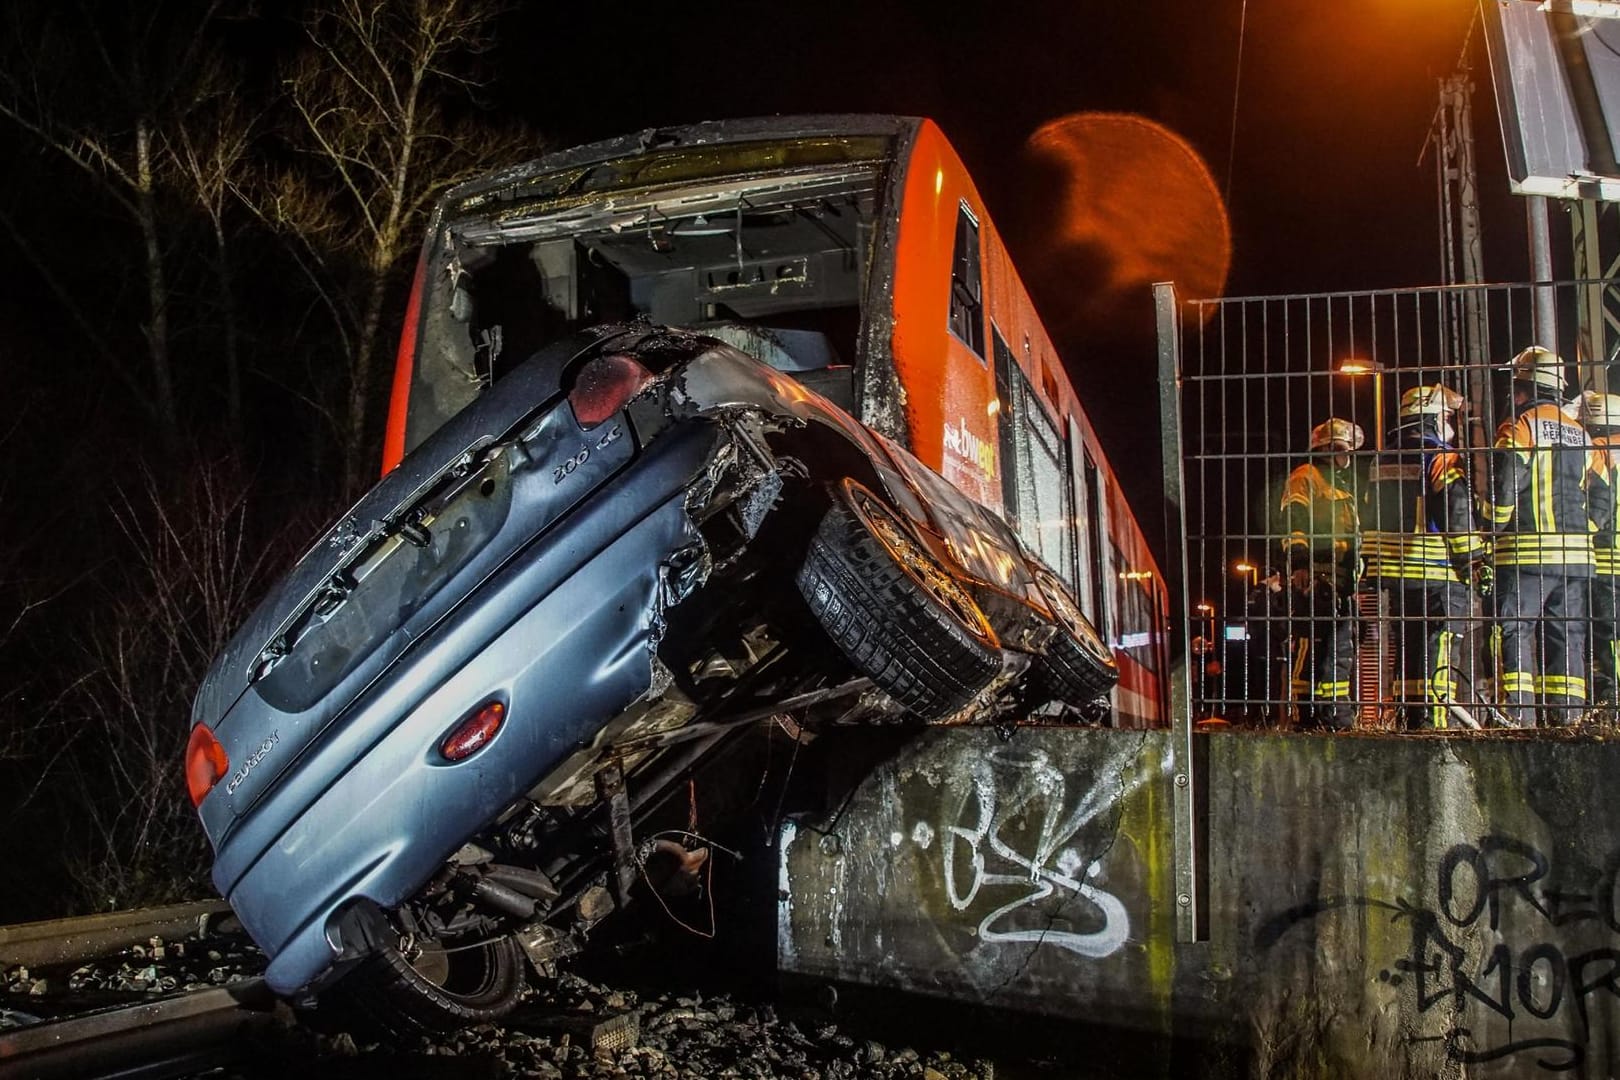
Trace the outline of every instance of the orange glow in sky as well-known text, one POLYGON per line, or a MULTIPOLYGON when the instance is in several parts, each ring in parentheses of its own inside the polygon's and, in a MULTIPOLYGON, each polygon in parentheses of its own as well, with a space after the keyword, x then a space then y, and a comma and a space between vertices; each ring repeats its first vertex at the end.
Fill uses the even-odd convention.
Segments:
POLYGON ((1104 318, 1124 300, 1134 302, 1157 281, 1174 281, 1182 298, 1219 297, 1225 285, 1232 258, 1230 225, 1220 191, 1203 159, 1183 138, 1156 122, 1130 114, 1085 112, 1067 115, 1044 124, 1030 136, 1025 146, 1039 166, 1062 174, 1061 212, 1041 233, 1036 259, 1041 272, 1072 278, 1074 304, 1067 312, 1045 311, 1050 322, 1104 318))

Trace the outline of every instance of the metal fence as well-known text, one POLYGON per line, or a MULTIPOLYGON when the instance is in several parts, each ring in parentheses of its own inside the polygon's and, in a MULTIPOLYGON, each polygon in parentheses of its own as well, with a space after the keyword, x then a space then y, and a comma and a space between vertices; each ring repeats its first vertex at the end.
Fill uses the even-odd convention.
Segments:
POLYGON ((1581 391, 1607 392, 1611 362, 1608 327, 1580 318, 1603 283, 1570 282, 1181 301, 1160 285, 1161 373, 1170 483, 1182 509, 1187 690, 1194 719, 1273 728, 1553 726, 1608 716, 1614 703, 1614 578, 1597 565, 1613 529, 1606 420, 1581 391), (1530 345, 1556 352, 1561 395, 1543 375, 1528 402, 1507 364, 1530 345), (1444 386, 1463 404, 1446 424, 1409 390, 1444 386), (1362 437, 1341 456, 1323 425, 1335 418, 1348 422, 1336 434, 1362 437), (1563 480, 1579 462, 1575 487, 1563 480))

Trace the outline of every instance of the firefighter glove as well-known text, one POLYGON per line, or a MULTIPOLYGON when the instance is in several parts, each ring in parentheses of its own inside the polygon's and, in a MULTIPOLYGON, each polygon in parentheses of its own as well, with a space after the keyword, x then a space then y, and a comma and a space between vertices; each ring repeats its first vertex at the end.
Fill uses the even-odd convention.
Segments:
POLYGON ((1470 567, 1469 572, 1470 583, 1476 594, 1482 599, 1490 598, 1494 590, 1494 569, 1488 564, 1482 561, 1473 563, 1470 567))

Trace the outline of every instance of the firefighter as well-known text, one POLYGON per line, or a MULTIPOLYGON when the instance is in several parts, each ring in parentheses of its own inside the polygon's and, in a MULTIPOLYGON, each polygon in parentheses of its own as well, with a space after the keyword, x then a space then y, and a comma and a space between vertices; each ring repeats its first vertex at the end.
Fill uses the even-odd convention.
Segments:
POLYGON ((1518 354, 1511 363, 1514 414, 1496 433, 1491 491, 1480 508, 1493 533, 1499 643, 1498 696, 1509 720, 1523 727, 1534 723, 1534 705, 1539 696, 1547 722, 1566 725, 1578 721, 1587 699, 1585 671, 1589 596, 1594 563, 1591 523, 1612 520, 1613 496, 1600 478, 1603 453, 1593 446, 1583 426, 1559 407, 1566 393, 1562 358, 1544 348, 1531 347, 1518 354))
POLYGON ((1280 507, 1283 520, 1283 552, 1290 579, 1289 611, 1293 641, 1290 662, 1290 687, 1293 700, 1310 702, 1300 717, 1301 726, 1342 730, 1352 727, 1351 684, 1355 663, 1352 597, 1360 566, 1359 515, 1350 480, 1351 454, 1366 441, 1361 427, 1347 420, 1333 417, 1312 429, 1310 441, 1311 458, 1293 469, 1284 486, 1280 507))
POLYGON ((1578 418, 1602 453, 1601 474, 1590 486, 1599 493, 1598 506, 1609 506, 1607 520, 1594 520, 1593 536, 1595 568, 1591 597, 1591 698, 1595 705, 1613 715, 1620 696, 1620 651, 1617 647, 1617 596, 1620 592, 1620 546, 1616 545, 1614 495, 1616 486, 1620 481, 1620 395, 1588 391, 1579 398, 1578 418), (1607 504, 1600 489, 1607 490, 1607 504))
POLYGON ((1462 457, 1452 445, 1454 417, 1464 402, 1460 394, 1442 384, 1412 387, 1400 399, 1398 420, 1370 472, 1363 524, 1364 586, 1377 589, 1385 597, 1395 628, 1396 674, 1393 690, 1398 728, 1415 729, 1445 726, 1445 710, 1454 693, 1454 653, 1469 606, 1469 586, 1488 596, 1491 578, 1484 542, 1476 529, 1472 499, 1462 457))

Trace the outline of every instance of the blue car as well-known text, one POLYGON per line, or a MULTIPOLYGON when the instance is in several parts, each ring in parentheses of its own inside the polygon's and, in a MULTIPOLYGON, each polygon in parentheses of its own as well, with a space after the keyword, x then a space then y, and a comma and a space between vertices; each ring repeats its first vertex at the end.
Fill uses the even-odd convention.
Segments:
POLYGON ((594 924, 626 905, 651 848, 641 826, 656 801, 733 734, 781 712, 815 722, 1002 722, 1042 706, 1094 715, 1119 675, 1113 658, 1064 585, 1002 520, 816 389, 833 365, 816 334, 732 320, 689 331, 634 320, 571 328, 478 384, 308 551, 215 659, 197 695, 186 761, 188 787, 215 853, 213 880, 270 960, 266 979, 279 994, 305 997, 340 982, 394 1030, 444 1030, 497 1018, 515 1005, 530 969, 546 974, 581 947, 594 924))

